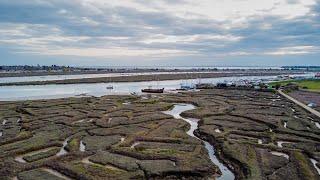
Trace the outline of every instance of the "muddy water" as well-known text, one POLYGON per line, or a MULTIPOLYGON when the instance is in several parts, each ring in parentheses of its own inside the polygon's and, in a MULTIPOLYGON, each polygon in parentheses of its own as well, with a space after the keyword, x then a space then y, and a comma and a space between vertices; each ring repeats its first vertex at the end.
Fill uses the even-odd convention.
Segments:
POLYGON ((125 102, 121 104, 126 105, 130 105, 132 103, 128 101, 125 102))
POLYGON ((47 172, 60 178, 66 180, 72 180, 66 176, 62 174, 57 171, 51 169, 45 168, 42 169, 47 172))
POLYGON ((287 144, 292 142, 282 141, 278 141, 277 144, 278 147, 283 148, 283 144, 287 144))
POLYGON ((278 156, 285 157, 283 158, 289 159, 289 156, 287 154, 280 152, 272 151, 271 154, 278 156))
POLYGON ((47 148, 31 152, 26 154, 20 155, 15 157, 15 161, 22 163, 26 163, 28 162, 23 159, 25 156, 37 155, 35 154, 41 153, 48 152, 48 151, 53 149, 54 148, 51 147, 47 148))
POLYGON ((283 127, 286 128, 287 128, 287 122, 285 120, 283 127))
POLYGON ((200 139, 194 135, 194 131, 198 128, 198 123, 199 119, 189 118, 184 118, 180 116, 182 112, 194 109, 196 107, 190 104, 176 104, 172 110, 162 112, 165 114, 170 115, 177 119, 181 119, 189 123, 190 124, 190 128, 187 132, 188 135, 192 137, 196 138, 204 142, 205 146, 205 147, 207 150, 211 161, 221 169, 222 175, 216 179, 225 180, 231 180, 235 179, 235 177, 233 173, 222 163, 221 163, 215 155, 215 150, 213 146, 208 142, 200 139))
POLYGON ((100 167, 102 166, 108 169, 115 171, 123 171, 121 172, 125 171, 125 170, 117 168, 117 167, 110 165, 104 165, 96 163, 93 162, 88 159, 91 157, 87 157, 83 159, 82 160, 81 162, 85 164, 92 165, 100 167))
POLYGON ((65 149, 66 145, 67 147, 68 141, 69 141, 71 137, 67 137, 69 138, 65 139, 65 142, 64 140, 63 145, 59 152, 55 155, 58 156, 60 156, 64 155, 68 153, 65 149))
POLYGON ((80 152, 85 152, 86 147, 82 140, 81 139, 79 148, 80 152))
POLYGON ((320 176, 320 169, 317 165, 318 162, 314 159, 310 158, 312 159, 310 159, 311 161, 318 173, 320 176))
POLYGON ((120 143, 121 141, 121 143, 125 141, 125 139, 126 138, 122 137, 120 143))
POLYGON ((132 149, 136 148, 134 147, 140 144, 140 142, 135 142, 129 147, 132 149))
POLYGON ((22 163, 28 163, 23 159, 23 155, 21 156, 17 156, 15 159, 15 161, 22 163))
POLYGON ((320 129, 320 124, 317 122, 315 122, 316 127, 320 129))

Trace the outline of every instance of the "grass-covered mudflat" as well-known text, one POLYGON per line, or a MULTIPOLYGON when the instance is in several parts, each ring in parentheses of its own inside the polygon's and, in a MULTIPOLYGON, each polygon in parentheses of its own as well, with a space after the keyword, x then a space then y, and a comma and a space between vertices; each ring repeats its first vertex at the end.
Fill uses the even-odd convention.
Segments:
POLYGON ((271 86, 276 86, 277 84, 283 86, 288 84, 291 83, 297 84, 301 89, 303 89, 307 90, 320 92, 320 79, 311 79, 307 80, 291 80, 275 82, 270 83, 271 86))
POLYGON ((1 179, 10 179, 16 177, 21 180, 34 179, 61 179, 61 177, 73 179, 143 179, 184 178, 201 179, 213 177, 219 173, 217 167, 211 162, 204 146, 200 141, 187 135, 185 131, 188 127, 188 123, 165 114, 161 112, 171 108, 173 104, 163 101, 158 97, 110 96, 98 98, 76 98, 15 102, 0 102, 0 171, 1 179))
POLYGON ((190 94, 189 93, 166 96, 167 100, 173 102, 177 101, 191 103, 197 105, 197 109, 183 113, 183 116, 189 117, 193 117, 201 119, 197 132, 199 137, 206 139, 218 149, 218 156, 227 164, 231 164, 239 179, 286 179, 288 176, 291 179, 319 179, 319 174, 316 169, 312 159, 314 159, 319 162, 320 158, 320 130, 316 123, 320 123, 320 119, 307 112, 278 94, 274 92, 266 92, 242 90, 214 89, 190 94))
POLYGON ((219 159, 231 167, 238 179, 285 179, 289 177, 294 180, 307 179, 319 179, 319 175, 315 167, 320 165, 320 129, 316 125, 320 120, 284 98, 273 92, 265 92, 246 90, 213 89, 196 92, 189 92, 174 94, 163 94, 155 96, 106 96, 99 98, 92 97, 12 102, 0 102, 0 173, 2 179, 8 179, 17 178, 21 180, 42 178, 53 179, 204 179, 213 178, 220 173, 217 167, 210 160, 206 149, 201 141, 186 134, 190 125, 184 121, 162 113, 172 107, 174 103, 188 103, 196 105, 196 109, 184 112, 181 116, 200 119, 196 135, 214 145, 219 159))

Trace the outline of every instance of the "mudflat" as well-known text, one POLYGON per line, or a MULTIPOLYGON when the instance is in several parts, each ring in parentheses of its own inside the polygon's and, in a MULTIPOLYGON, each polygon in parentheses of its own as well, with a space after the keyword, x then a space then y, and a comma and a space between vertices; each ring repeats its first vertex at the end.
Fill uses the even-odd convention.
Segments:
POLYGON ((188 103, 193 103, 199 107, 197 109, 183 113, 184 116, 197 118, 201 119, 197 132, 199 137, 207 140, 217 148, 219 153, 218 157, 227 164, 231 165, 236 175, 239 179, 286 179, 288 176, 291 179, 319 179, 319 165, 320 155, 319 150, 320 130, 316 123, 319 123, 320 119, 311 114, 285 98, 274 92, 265 92, 246 90, 213 89, 202 91, 192 94, 180 94, 168 97, 171 102, 182 101, 188 103))
POLYGON ((318 111, 320 111, 320 92, 315 92, 299 90, 297 91, 295 91, 289 92, 289 95, 302 102, 307 105, 310 103, 315 103, 317 106, 313 108, 316 109, 318 111))
POLYGON ((172 108, 175 103, 186 103, 196 105, 195 109, 182 113, 183 117, 195 118, 200 119, 198 128, 195 132, 196 136, 211 143, 215 147, 217 157, 234 172, 238 179, 284 179, 288 177, 292 179, 320 179, 318 170, 320 158, 319 148, 320 136, 320 130, 315 124, 319 119, 274 92, 267 92, 248 90, 213 89, 196 92, 189 92, 174 94, 170 94, 135 96, 113 96, 73 98, 46 100, 10 102, 0 102, 0 173, 4 179, 18 178, 23 180, 30 179, 40 179, 44 176, 48 179, 130 179, 202 179, 213 178, 220 175, 221 171, 211 162, 205 146, 199 139, 190 136, 186 133, 190 127, 188 123, 184 121, 162 113, 172 108))
POLYGON ((226 72, 222 71, 216 72, 205 72, 191 73, 189 72, 177 74, 171 75, 173 74, 158 74, 142 75, 124 76, 108 77, 86 78, 75 79, 55 80, 40 81, 22 82, 0 83, 0 86, 12 86, 33 85, 37 85, 60 84, 71 84, 94 83, 99 83, 122 82, 131 82, 154 81, 175 80, 186 79, 209 78, 227 77, 231 77, 233 76, 237 77, 242 76, 273 76, 287 74, 300 74, 303 72, 290 71, 270 70, 249 70, 245 71, 236 71, 226 72))

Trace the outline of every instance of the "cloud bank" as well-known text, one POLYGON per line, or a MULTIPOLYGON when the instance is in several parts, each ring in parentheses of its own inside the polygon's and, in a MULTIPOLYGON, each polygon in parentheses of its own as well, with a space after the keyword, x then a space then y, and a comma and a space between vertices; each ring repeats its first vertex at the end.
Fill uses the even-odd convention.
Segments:
MULTIPOLYGON (((270 0, 266 1, 246 0, 237 1, 233 0, 178 0, 174 1, 166 0, 151 1, 147 0, 75 0, 71 1, 55 0, 31 0, 27 1, 13 0, 1 0, 0 5, 0 52, 5 54, 4 64, 9 63, 11 59, 24 57, 24 63, 27 64, 27 59, 33 59, 33 63, 47 57, 55 57, 63 60, 67 64, 70 59, 86 59, 88 63, 91 58, 98 59, 104 62, 124 59, 131 60, 126 62, 163 60, 167 62, 173 62, 178 59, 181 64, 196 59, 209 63, 217 58, 228 62, 228 59, 239 59, 259 57, 263 59, 280 59, 288 61, 293 57, 303 59, 308 56, 310 64, 320 64, 317 60, 320 54, 320 6, 318 0, 270 0)), ((301 60, 301 64, 307 61, 301 60)))

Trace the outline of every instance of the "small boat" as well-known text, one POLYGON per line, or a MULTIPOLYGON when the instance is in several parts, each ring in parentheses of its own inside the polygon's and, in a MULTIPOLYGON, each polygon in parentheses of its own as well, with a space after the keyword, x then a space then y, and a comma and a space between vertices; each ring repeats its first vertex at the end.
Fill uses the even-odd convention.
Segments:
POLYGON ((115 88, 111 85, 110 85, 105 88, 109 90, 111 90, 115 88))
POLYGON ((160 89, 156 89, 148 88, 146 89, 145 89, 140 90, 144 93, 163 93, 164 92, 164 88, 160 89))
POLYGON ((130 94, 134 96, 135 96, 139 95, 135 92, 131 92, 130 94))
POLYGON ((186 90, 187 91, 188 90, 195 89, 195 86, 186 84, 181 84, 180 89, 182 90, 186 90))
MULTIPOLYGON (((109 90, 113 90, 114 89, 113 84, 110 83, 110 84, 107 85, 106 89, 109 90)), ((111 76, 109 80, 111 82, 112 82, 111 76)))

